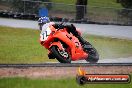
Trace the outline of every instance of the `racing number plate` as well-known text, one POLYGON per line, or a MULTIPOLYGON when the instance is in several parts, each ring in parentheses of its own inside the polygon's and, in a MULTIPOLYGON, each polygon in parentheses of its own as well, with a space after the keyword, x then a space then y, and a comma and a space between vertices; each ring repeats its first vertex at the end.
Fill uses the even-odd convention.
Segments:
POLYGON ((41 32, 40 37, 40 41, 46 41, 48 38, 51 32, 50 28, 48 27, 46 30, 41 32))

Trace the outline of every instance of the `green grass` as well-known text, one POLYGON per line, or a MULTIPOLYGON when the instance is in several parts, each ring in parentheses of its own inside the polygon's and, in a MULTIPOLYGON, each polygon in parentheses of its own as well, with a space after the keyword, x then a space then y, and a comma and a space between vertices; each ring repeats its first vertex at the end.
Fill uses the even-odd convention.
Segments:
POLYGON ((40 31, 36 30, 22 29, 14 28, 4 27, 0 27, 0 41, 1 39, 0 48, 0 63, 35 63, 39 62, 37 63, 42 63, 46 61, 50 61, 47 58, 47 50, 42 47, 39 43, 39 35, 40 31))
POLYGON ((75 4, 76 0, 51 0, 52 2, 59 3, 71 4, 75 4))
MULTIPOLYGON (((118 0, 88 0, 87 11, 87 15, 86 13, 84 18, 88 18, 89 20, 97 22, 101 22, 103 23, 108 21, 110 22, 114 22, 112 21, 116 22, 117 20, 117 18, 121 9, 123 8, 120 3, 115 2, 118 0)), ((59 3, 65 3, 63 4, 53 4, 54 9, 53 7, 51 10, 48 10, 52 13, 55 12, 54 16, 64 17, 72 19, 75 18, 76 14, 76 9, 75 4, 77 0, 51 0, 52 2, 59 3), (67 5, 67 4, 71 4, 72 5, 67 5)))
POLYGON ((21 78, 0 78, 0 88, 132 88, 132 83, 128 84, 88 84, 81 86, 77 84, 75 79, 74 78, 60 79, 37 79, 21 78))
POLYGON ((117 0, 89 0, 89 5, 92 6, 106 7, 108 7, 121 8, 122 7, 120 3, 116 3, 117 0))
POLYGON ((100 55, 101 60, 103 58, 114 58, 127 57, 131 57, 132 55, 132 41, 130 40, 120 39, 110 38, 98 36, 88 35, 89 36, 84 36, 84 38, 92 44, 98 51, 100 55))
MULTIPOLYGON (((0 27, 0 41, 1 39, 0 46, 0 63, 40 63, 56 61, 57 60, 49 60, 47 56, 47 50, 39 44, 39 35, 40 31, 39 30, 23 29, 7 27, 0 27)), ((101 59, 106 58, 112 58, 127 57, 132 56, 132 42, 131 40, 115 39, 103 37, 96 36, 90 35, 85 36, 85 38, 98 50, 101 59)))
MULTIPOLYGON (((116 3, 116 0, 88 0, 88 5, 91 6, 95 6, 104 7, 108 7, 121 8, 122 7, 120 3, 116 3)), ((76 0, 51 0, 52 2, 61 3, 70 4, 74 4, 75 6, 76 0)))

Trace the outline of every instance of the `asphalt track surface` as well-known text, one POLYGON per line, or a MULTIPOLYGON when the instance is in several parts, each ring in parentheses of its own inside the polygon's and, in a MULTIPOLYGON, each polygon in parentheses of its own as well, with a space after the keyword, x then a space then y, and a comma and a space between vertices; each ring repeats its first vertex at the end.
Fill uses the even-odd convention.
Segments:
MULTIPOLYGON (((125 26, 109 25, 105 25, 89 24, 73 24, 77 27, 80 28, 83 33, 90 34, 98 35, 108 37, 116 38, 127 39, 132 40, 132 26, 125 26)), ((4 18, 0 18, 0 25, 2 26, 6 26, 18 28, 28 28, 38 30, 38 28, 37 21, 23 20, 10 19, 4 18)), ((103 59, 99 60, 98 64, 99 63, 132 63, 132 57, 127 57, 129 58, 124 58, 108 59, 103 59)), ((80 60, 82 61, 72 61, 72 63, 86 63, 86 61, 84 60, 80 60)), ((53 63, 57 63, 59 62, 55 62, 53 63)), ((49 63, 48 61, 47 63, 49 63)))
POLYGON ((79 66, 83 67, 94 66, 132 66, 132 63, 97 63, 93 64, 87 63, 74 63, 70 64, 66 63, 68 64, 64 63, 45 63, 41 64, 0 64, 0 68, 11 68, 9 67, 13 68, 12 67, 16 68, 20 68, 33 67, 81 67, 79 66))
MULTIPOLYGON (((80 32, 81 30, 84 34, 85 33, 97 35, 109 37, 118 38, 124 39, 128 39, 132 40, 132 26, 125 26, 109 25, 105 25, 89 24, 76 24, 74 23, 75 26, 81 29, 80 32)), ((19 28, 29 28, 38 30, 38 28, 37 21, 24 20, 8 19, 4 18, 0 18, 0 25, 5 26, 7 26, 19 28)))

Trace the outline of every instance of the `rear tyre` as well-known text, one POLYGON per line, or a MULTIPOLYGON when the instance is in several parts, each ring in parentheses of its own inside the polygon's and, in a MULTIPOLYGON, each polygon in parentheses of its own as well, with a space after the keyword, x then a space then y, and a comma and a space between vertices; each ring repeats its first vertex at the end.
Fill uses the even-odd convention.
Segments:
POLYGON ((84 51, 85 51, 89 54, 88 57, 87 59, 86 57, 86 61, 92 63, 97 63, 99 59, 99 55, 96 49, 88 42, 86 42, 86 44, 84 46, 84 51))
POLYGON ((51 51, 57 60, 61 63, 71 63, 71 59, 70 56, 66 50, 60 50, 57 46, 53 46, 49 49, 51 49, 51 51))

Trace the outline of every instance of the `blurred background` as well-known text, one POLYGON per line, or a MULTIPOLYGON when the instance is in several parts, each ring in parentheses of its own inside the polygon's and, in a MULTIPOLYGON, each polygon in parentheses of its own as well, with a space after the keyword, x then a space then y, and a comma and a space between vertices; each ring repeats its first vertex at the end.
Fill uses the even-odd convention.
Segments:
POLYGON ((57 21, 61 21, 64 19, 70 22, 84 23, 101 24, 109 24, 128 25, 132 25, 132 0, 69 0, 71 1, 67 0, 0 0, 0 17, 12 18, 19 19, 37 20, 39 16, 48 16, 52 19, 51 20, 57 21))

